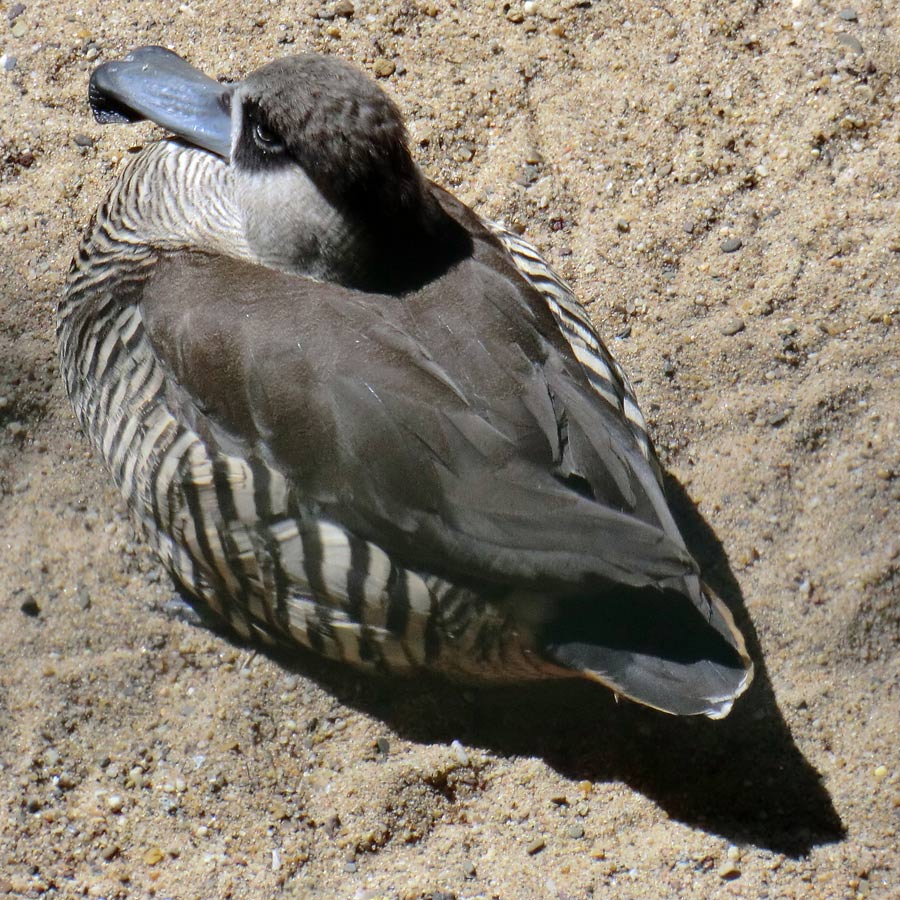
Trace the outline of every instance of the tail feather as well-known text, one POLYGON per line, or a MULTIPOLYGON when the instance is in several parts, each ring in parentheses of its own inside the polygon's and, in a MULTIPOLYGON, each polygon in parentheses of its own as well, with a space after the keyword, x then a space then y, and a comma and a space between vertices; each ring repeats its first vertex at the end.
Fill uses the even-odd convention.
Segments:
POLYGON ((542 650, 548 659, 589 679, 601 682, 623 696, 667 713, 721 718, 728 714, 735 699, 746 690, 752 679, 753 667, 742 638, 726 606, 711 592, 703 590, 709 606, 706 615, 682 593, 670 590, 620 588, 614 595, 600 599, 566 601, 543 631, 542 650))

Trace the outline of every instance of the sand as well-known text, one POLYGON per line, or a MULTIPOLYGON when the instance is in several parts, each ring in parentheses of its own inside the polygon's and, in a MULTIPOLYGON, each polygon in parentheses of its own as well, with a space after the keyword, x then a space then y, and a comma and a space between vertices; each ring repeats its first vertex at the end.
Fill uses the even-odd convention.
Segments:
POLYGON ((900 432, 900 217, 900 78, 897 73, 900 8, 895 4, 607 2, 182 3, 27 0, 0 23, 0 588, 0 894, 17 897, 328 898, 828 898, 900 896, 900 432), (79 234, 128 154, 153 136, 153 129, 96 126, 84 100, 89 69, 140 44, 169 44, 210 74, 234 78, 273 58, 306 48, 339 55, 375 73, 408 116, 416 156, 426 172, 480 212, 523 230, 572 283, 636 385, 694 551, 749 634, 758 674, 754 686, 724 722, 678 720, 637 707, 587 685, 496 691, 437 683, 374 680, 303 655, 274 659, 172 616, 172 587, 135 535, 106 472, 76 428, 55 364, 54 309, 79 234))

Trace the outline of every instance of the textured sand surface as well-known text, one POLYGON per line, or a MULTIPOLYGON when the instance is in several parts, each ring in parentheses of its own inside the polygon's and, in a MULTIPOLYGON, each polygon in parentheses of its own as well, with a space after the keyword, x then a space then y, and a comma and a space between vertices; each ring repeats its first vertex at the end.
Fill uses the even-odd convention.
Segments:
POLYGON ((900 896, 900 298, 900 7, 895 3, 735 2, 537 2, 170 3, 25 0, 0 18, 0 654, 0 895, 36 897, 308 898, 827 898, 900 896), (307 657, 273 660, 166 614, 172 588, 132 533, 122 503, 74 423, 55 368, 54 309, 77 238, 130 149, 152 138, 152 128, 100 128, 84 102, 91 67, 150 42, 170 45, 211 74, 235 79, 267 60, 305 48, 340 55, 377 74, 407 115, 416 155, 427 173, 481 212, 524 230, 573 284, 636 385, 696 553, 750 635, 759 675, 753 688, 724 722, 673 720, 587 687, 491 692, 426 682, 376 682, 307 657))

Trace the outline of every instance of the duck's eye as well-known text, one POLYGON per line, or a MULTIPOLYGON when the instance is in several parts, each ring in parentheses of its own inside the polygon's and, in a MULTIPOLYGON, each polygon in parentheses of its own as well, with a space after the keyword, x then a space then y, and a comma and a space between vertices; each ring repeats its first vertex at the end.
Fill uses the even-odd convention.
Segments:
POLYGON ((259 147, 264 150, 272 152, 280 151, 283 147, 282 143, 272 131, 260 122, 255 122, 253 126, 253 133, 254 139, 259 147))

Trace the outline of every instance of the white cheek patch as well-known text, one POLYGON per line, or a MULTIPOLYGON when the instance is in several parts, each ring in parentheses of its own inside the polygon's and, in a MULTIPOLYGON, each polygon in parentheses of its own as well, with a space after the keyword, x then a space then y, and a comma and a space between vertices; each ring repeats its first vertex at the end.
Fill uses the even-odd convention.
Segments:
POLYGON ((351 245, 351 231, 342 215, 329 203, 299 165, 288 165, 282 168, 258 173, 235 170, 238 203, 248 244, 259 263, 320 278, 328 269, 325 257, 329 248, 339 248, 343 255, 351 245))

